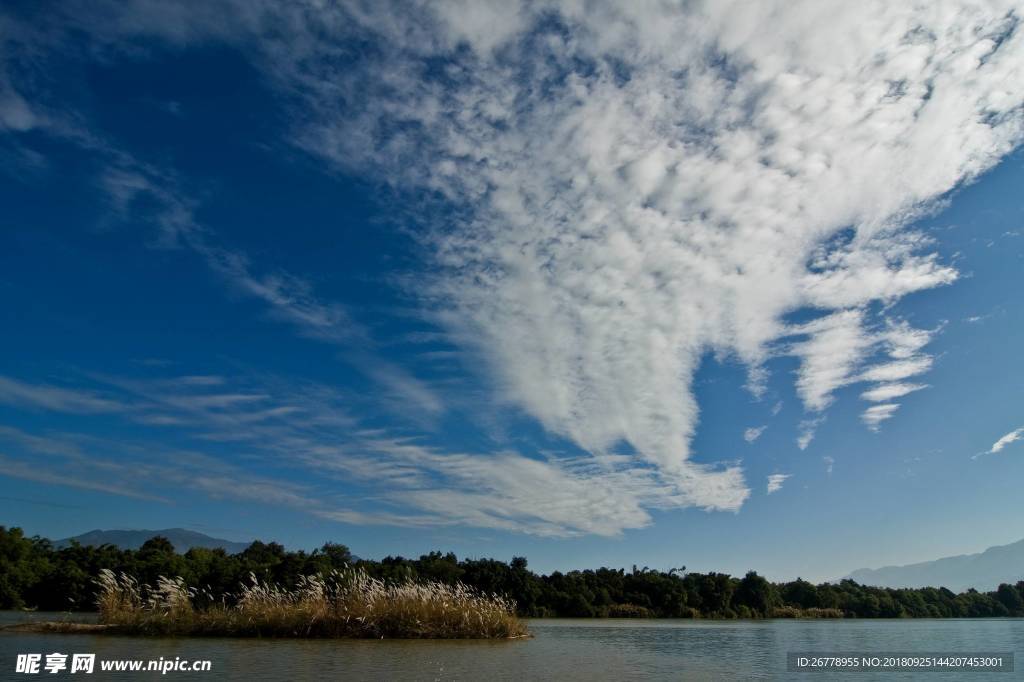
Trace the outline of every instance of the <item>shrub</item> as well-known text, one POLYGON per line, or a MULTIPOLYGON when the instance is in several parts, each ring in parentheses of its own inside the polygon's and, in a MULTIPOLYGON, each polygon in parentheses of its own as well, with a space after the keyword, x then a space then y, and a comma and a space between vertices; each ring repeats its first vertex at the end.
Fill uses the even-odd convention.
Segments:
POLYGON ((811 608, 803 609, 789 605, 773 608, 769 616, 772 618, 843 618, 845 614, 842 610, 833 608, 811 608))
POLYGON ((602 609, 602 616, 612 618, 651 618, 655 615, 646 607, 624 602, 623 604, 614 604, 607 606, 602 609))

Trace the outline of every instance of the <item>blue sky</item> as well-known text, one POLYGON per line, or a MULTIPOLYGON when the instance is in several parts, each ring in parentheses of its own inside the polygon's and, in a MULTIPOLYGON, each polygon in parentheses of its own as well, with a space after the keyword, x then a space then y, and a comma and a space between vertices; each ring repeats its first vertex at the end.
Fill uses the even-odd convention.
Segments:
POLYGON ((470 556, 527 556, 535 569, 642 565, 829 580, 859 567, 925 560, 1021 539, 1024 468, 1024 269, 1024 156, 1018 149, 1024 127, 1024 36, 1012 11, 953 3, 940 12, 838 5, 839 22, 808 4, 632 9, 503 3, 308 7, 300 3, 126 3, 9 4, 0 17, 0 517, 33 533, 60 538, 95 528, 188 527, 231 539, 275 539, 294 549, 344 541, 360 556, 414 555, 438 548, 470 556), (775 37, 756 30, 765 20, 780 27, 775 37))

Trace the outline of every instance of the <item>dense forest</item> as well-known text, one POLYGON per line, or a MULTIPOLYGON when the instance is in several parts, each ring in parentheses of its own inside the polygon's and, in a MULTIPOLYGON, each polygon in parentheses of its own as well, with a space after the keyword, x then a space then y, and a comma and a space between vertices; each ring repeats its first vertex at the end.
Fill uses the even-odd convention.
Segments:
POLYGON ((538 575, 528 569, 525 558, 515 558, 509 563, 491 559, 457 559, 456 555, 433 552, 415 559, 388 557, 379 561, 355 560, 346 546, 331 543, 311 552, 287 552, 281 544, 254 542, 238 555, 199 547, 179 555, 165 538, 152 538, 137 550, 124 550, 108 545, 98 547, 74 545, 56 550, 47 539, 25 537, 21 529, 0 527, 0 608, 35 608, 58 611, 95 609, 96 579, 102 569, 130 574, 144 583, 155 584, 158 576, 181 576, 188 584, 206 587, 214 594, 230 595, 253 575, 264 581, 292 588, 300 577, 355 565, 375 577, 390 581, 433 580, 449 583, 460 581, 483 592, 502 594, 515 600, 522 616, 607 617, 759 618, 768 617, 856 617, 863 618, 1024 616, 1024 581, 985 593, 969 590, 958 595, 944 588, 894 589, 863 586, 851 580, 815 585, 800 579, 788 583, 774 584, 752 571, 740 578, 718 573, 689 573, 683 568, 663 572, 646 568, 581 570, 538 575))

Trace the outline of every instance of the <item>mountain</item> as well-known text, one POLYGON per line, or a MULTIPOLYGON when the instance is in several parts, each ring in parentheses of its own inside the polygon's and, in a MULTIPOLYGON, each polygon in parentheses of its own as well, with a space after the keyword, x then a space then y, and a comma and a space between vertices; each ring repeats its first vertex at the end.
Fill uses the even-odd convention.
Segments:
POLYGON ((886 587, 945 587, 957 593, 972 587, 980 591, 994 590, 1000 583, 1014 583, 1024 579, 1024 540, 1010 544, 992 547, 980 553, 961 555, 901 566, 891 566, 875 569, 859 569, 846 576, 862 584, 886 587))
POLYGON ((198 532, 180 528, 172 528, 161 530, 94 530, 77 536, 56 541, 53 546, 60 548, 70 545, 71 541, 77 541, 84 546, 114 545, 122 549, 138 549, 146 541, 155 536, 163 536, 171 542, 177 552, 184 553, 193 547, 212 548, 222 548, 229 554, 241 552, 251 543, 235 542, 208 536, 198 532))

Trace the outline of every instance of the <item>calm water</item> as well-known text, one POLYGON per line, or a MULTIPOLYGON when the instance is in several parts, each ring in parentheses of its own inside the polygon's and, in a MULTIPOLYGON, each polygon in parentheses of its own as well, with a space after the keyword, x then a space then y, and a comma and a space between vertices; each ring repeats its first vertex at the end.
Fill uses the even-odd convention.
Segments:
MULTIPOLYGON (((1013 651, 1017 656, 1017 672, 1011 673, 849 673, 837 675, 852 680, 887 679, 926 679, 1008 680, 1024 678, 1024 619, 958 620, 761 621, 755 622, 595 620, 531 620, 532 640, 502 642, 235 640, 207 639, 146 639, 118 637, 0 633, 0 679, 93 679, 105 677, 98 671, 91 676, 59 674, 15 675, 16 653, 97 653, 97 659, 131 658, 136 659, 210 659, 212 673, 169 672, 163 679, 286 680, 290 679, 495 680, 742 679, 833 679, 838 673, 786 673, 786 651, 796 651, 1013 651)), ((0 623, 11 623, 30 618, 56 619, 53 615, 0 612, 0 623)), ((107 673, 106 678, 127 679, 157 678, 158 673, 107 673)))

